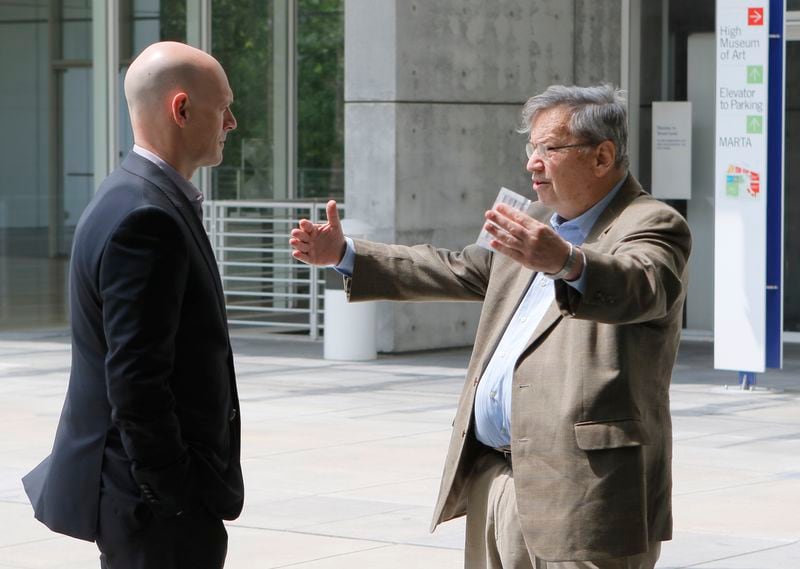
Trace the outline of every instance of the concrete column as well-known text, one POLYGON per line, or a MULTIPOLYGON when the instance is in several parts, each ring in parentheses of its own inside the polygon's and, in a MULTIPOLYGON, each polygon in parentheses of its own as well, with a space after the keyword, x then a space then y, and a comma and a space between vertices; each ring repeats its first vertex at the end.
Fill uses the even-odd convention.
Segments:
MULTIPOLYGON (((621 0, 575 0, 574 70, 574 83, 580 85, 589 85, 607 82, 619 87, 621 80, 621 14, 622 4, 621 0)), ((639 30, 631 30, 632 34, 639 30)))
MULTIPOLYGON (((345 0, 345 197, 348 217, 365 220, 377 228, 373 240, 406 244, 426 243, 457 250, 476 240, 485 211, 502 185, 531 196, 529 174, 525 171, 524 136, 515 133, 523 101, 554 83, 619 82, 619 0, 610 1, 611 8, 598 8, 590 0, 495 0, 441 0, 433 3, 410 0, 345 0)), ((378 350, 401 351, 467 345, 473 341, 480 305, 476 303, 381 303, 378 319, 378 350)))

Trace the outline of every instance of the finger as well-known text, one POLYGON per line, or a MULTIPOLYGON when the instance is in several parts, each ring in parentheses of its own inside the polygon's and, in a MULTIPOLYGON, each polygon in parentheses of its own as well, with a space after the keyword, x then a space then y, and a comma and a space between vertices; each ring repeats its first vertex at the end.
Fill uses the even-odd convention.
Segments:
POLYGON ((303 253, 308 253, 311 248, 310 244, 296 239, 290 239, 289 243, 293 247, 295 251, 299 251, 303 253))
POLYGON ((494 210, 491 210, 486 213, 486 219, 490 221, 493 224, 500 227, 506 232, 521 238, 521 236, 524 232, 525 228, 510 218, 494 210))
POLYGON ((484 229, 491 235, 505 244, 511 246, 518 245, 521 240, 504 230, 490 223, 484 224, 484 229))
POLYGON ((497 252, 510 257, 513 261, 521 262, 523 257, 521 253, 515 249, 511 248, 507 246, 501 242, 495 239, 490 242, 491 247, 497 252))
POLYGON ((301 219, 299 223, 299 228, 303 231, 309 235, 313 235, 315 231, 315 225, 310 221, 306 219, 301 219))
POLYGON ((502 203, 495 206, 495 211, 507 218, 529 229, 540 223, 523 212, 516 210, 507 205, 502 203))
POLYGON ((292 252, 292 256, 296 259, 302 262, 307 264, 311 264, 311 262, 310 257, 306 254, 302 252, 296 250, 292 252))
POLYGON ((295 228, 290 233, 291 237, 290 241, 291 243, 291 239, 296 239, 303 242, 309 242, 310 238, 309 234, 305 231, 301 229, 295 228))
POLYGON ((328 222, 331 228, 336 229, 340 229, 341 225, 336 202, 335 200, 329 200, 326 205, 326 211, 328 222))

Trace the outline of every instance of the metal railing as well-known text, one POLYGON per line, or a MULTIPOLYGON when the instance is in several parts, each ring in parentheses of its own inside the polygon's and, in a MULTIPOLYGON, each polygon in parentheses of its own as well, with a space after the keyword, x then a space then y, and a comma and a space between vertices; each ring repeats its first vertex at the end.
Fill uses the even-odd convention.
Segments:
MULTIPOLYGON (((216 257, 223 285, 229 324, 232 330, 259 328, 267 332, 306 333, 314 338, 319 337, 322 327, 324 284, 323 269, 309 266, 293 259, 289 242, 289 232, 303 217, 316 223, 325 219, 325 202, 281 201, 209 201, 204 202, 204 224, 216 257)), ((339 203, 339 211, 343 212, 343 205, 339 203)))

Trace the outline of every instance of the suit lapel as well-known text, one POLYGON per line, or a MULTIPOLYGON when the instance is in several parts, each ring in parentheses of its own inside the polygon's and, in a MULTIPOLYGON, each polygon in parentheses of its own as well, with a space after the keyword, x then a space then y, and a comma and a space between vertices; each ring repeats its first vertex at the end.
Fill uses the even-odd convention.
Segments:
MULTIPOLYGON (((502 325, 495 328, 489 337, 491 349, 485 351, 482 357, 480 375, 482 376, 517 310, 522 302, 537 273, 526 268, 502 254, 494 253, 495 257, 494 263, 498 266, 498 271, 500 278, 498 287, 506 301, 501 301, 503 306, 494 316, 494 320, 502 325)), ((525 350, 546 330, 556 322, 561 315, 554 300, 534 331, 532 337, 526 344, 525 350)), ((535 202, 529 209, 527 214, 543 223, 547 223, 553 212, 535 202)))
POLYGON ((505 323, 501 331, 504 332, 513 316, 517 310, 534 278, 536 273, 524 267, 507 257, 503 257, 498 253, 494 253, 498 258, 494 261, 506 264, 501 270, 503 275, 499 283, 498 289, 504 291, 505 295, 508 300, 496 317, 498 321, 505 323))
POLYGON ((522 352, 523 353, 527 352, 536 341, 560 320, 564 317, 563 316, 558 306, 557 302, 553 300, 527 342, 522 352))
POLYGON ((213 277, 214 283, 223 317, 226 313, 224 296, 217 264, 207 234, 187 197, 183 193, 158 166, 131 151, 122 164, 122 168, 133 174, 141 177, 154 184, 164 194, 177 210, 184 222, 189 228, 213 277))
MULTIPOLYGON (((505 277, 500 282, 500 290, 505 291, 508 299, 516 299, 515 302, 506 302, 504 308, 500 310, 496 316, 496 321, 504 324, 496 329, 492 336, 491 349, 483 353, 480 374, 482 376, 518 308, 536 277, 537 273, 522 267, 514 261, 503 257, 503 262, 508 264, 502 268, 505 277)), ((529 339, 521 353, 527 352, 533 343, 561 319, 562 315, 555 300, 553 300, 529 339)))
POLYGON ((627 178, 617 194, 602 213, 590 231, 584 243, 581 247, 587 247, 591 248, 596 243, 611 229, 622 211, 638 196, 644 192, 638 182, 634 179, 632 175, 628 174, 627 178))
MULTIPOLYGON (((496 267, 498 283, 496 287, 499 292, 494 294, 492 301, 497 308, 490 318, 494 324, 487 330, 486 341, 480 343, 481 352, 476 355, 480 363, 479 376, 482 376, 489 362, 521 302, 535 275, 532 271, 523 267, 510 259, 498 253, 494 253, 493 265, 496 267)), ((479 345, 477 342, 474 348, 478 349, 479 345)))

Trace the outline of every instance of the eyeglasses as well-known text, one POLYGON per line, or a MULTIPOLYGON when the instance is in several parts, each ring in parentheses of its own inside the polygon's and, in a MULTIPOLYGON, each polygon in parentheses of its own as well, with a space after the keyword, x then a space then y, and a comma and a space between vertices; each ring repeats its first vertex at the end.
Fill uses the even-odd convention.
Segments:
POLYGON ((592 146, 590 143, 579 143, 555 146, 548 146, 543 143, 534 144, 529 142, 525 146, 526 154, 529 160, 534 154, 536 154, 543 159, 548 158, 552 152, 569 148, 592 146))

